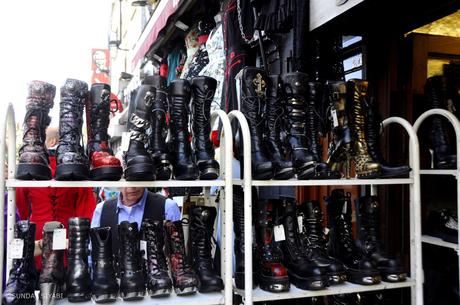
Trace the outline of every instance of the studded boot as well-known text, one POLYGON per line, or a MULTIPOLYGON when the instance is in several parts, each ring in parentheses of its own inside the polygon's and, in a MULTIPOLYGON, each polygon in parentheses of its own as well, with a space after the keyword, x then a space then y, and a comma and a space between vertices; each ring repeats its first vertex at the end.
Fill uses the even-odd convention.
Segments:
POLYGON ((32 81, 28 87, 28 93, 26 99, 26 113, 23 125, 23 143, 19 151, 19 159, 16 172, 16 178, 23 180, 50 180, 52 177, 51 169, 49 165, 48 154, 45 144, 46 135, 45 131, 50 123, 49 110, 53 107, 55 94, 56 89, 54 85, 40 81, 32 81))
POLYGON ((214 151, 210 137, 211 129, 210 114, 211 104, 216 90, 217 82, 215 79, 205 76, 200 76, 192 79, 190 83, 192 95, 192 101, 191 105, 192 111, 192 128, 194 152, 194 156, 195 162, 199 170, 199 178, 202 180, 213 180, 218 178, 219 174, 219 164, 214 158, 214 151))
POLYGON ((109 136, 107 132, 109 123, 110 107, 110 94, 111 90, 110 85, 98 83, 91 86, 90 97, 87 101, 86 108, 86 117, 88 136, 87 154, 91 161, 89 176, 93 180, 105 180, 116 181, 120 179, 122 175, 122 171, 121 162, 113 155, 113 151, 109 146, 109 136))
POLYGON ((61 88, 60 93, 61 97, 60 108, 59 135, 60 135, 59 144, 56 150, 56 169, 55 176, 56 180, 84 180, 88 178, 89 174, 89 165, 87 157, 81 144, 82 140, 83 109, 86 103, 88 96, 88 85, 83 81, 72 79, 67 79, 65 83, 61 88))

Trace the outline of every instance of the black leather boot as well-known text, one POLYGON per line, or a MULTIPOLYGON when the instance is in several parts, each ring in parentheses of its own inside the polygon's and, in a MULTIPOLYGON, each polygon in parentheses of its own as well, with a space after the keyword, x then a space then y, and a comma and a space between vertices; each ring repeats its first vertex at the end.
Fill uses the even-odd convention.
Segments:
POLYGON ((69 232, 68 237, 69 241, 68 250, 67 285, 66 284, 67 295, 69 302, 81 302, 89 300, 91 296, 91 289, 90 284, 91 282, 88 265, 88 251, 89 239, 90 219, 75 217, 69 219, 69 232))
POLYGON ((211 129, 210 114, 211 104, 216 90, 217 82, 215 79, 205 76, 200 76, 192 79, 190 84, 192 95, 192 101, 191 105, 192 111, 192 129, 194 149, 194 156, 195 162, 199 170, 199 178, 202 180, 213 180, 218 178, 220 170, 219 164, 214 158, 214 149, 210 137, 211 129))
POLYGON ((57 299, 60 299, 64 298, 64 291, 63 286, 65 282, 64 261, 63 263, 64 255, 64 250, 53 250, 53 235, 55 229, 64 229, 64 225, 56 221, 46 222, 43 228, 42 251, 42 269, 39 278, 39 287, 40 289, 39 298, 42 305, 54 305, 57 299))
POLYGON ((154 165, 152 157, 146 148, 148 140, 146 132, 150 126, 151 107, 153 105, 156 94, 155 88, 152 85, 142 84, 138 89, 134 102, 136 106, 135 111, 130 118, 130 122, 132 126, 129 131, 130 135, 130 138, 128 150, 124 154, 124 175, 127 181, 133 181, 154 180, 154 165))
POLYGON ((372 261, 363 256, 363 253, 356 246, 352 233, 351 218, 352 210, 351 197, 350 193, 345 194, 343 189, 335 189, 327 199, 326 197, 327 206, 329 229, 329 249, 331 256, 342 261, 346 269, 347 276, 347 280, 353 283, 364 285, 371 285, 379 283, 381 279, 379 271, 375 269, 372 261))
POLYGON ((285 180, 294 177, 294 170, 292 161, 286 158, 286 153, 281 140, 281 136, 282 126, 284 125, 285 115, 283 100, 280 95, 280 82, 279 75, 270 75, 268 79, 268 85, 266 97, 266 121, 265 142, 270 160, 272 160, 274 168, 274 179, 285 180))
POLYGON ((357 213, 357 220, 359 231, 358 245, 367 258, 373 261, 374 264, 379 271, 383 280, 389 282, 396 282, 405 281, 407 276, 402 263, 399 259, 389 257, 388 254, 384 253, 380 234, 380 209, 377 196, 363 196, 355 201, 357 213))
POLYGON ((82 144, 82 136, 83 110, 88 98, 88 85, 83 81, 72 79, 67 79, 65 83, 61 88, 60 92, 61 98, 60 104, 59 135, 60 135, 59 144, 56 150, 56 167, 55 176, 56 180, 86 180, 89 175, 89 164, 88 159, 84 152, 82 144))
POLYGON ((170 264, 172 277, 175 293, 178 295, 187 295, 196 293, 199 282, 200 281, 188 262, 185 251, 184 235, 181 221, 166 221, 164 225, 166 234, 166 251, 170 264))
POLYGON ((265 117, 264 119, 267 78, 265 71, 261 69, 253 67, 246 67, 242 70, 242 74, 240 86, 240 97, 241 111, 245 116, 247 120, 251 137, 251 147, 252 173, 253 179, 267 180, 272 178, 274 170, 272 162, 269 160, 263 137, 263 131, 265 123, 265 117))
POLYGON ((141 232, 141 240, 146 241, 147 251, 146 255, 147 259, 145 263, 147 272, 147 291, 151 297, 161 297, 170 295, 172 290, 172 282, 168 273, 168 268, 164 251, 164 230, 163 223, 164 222, 150 219, 146 219, 142 221, 141 232))
POLYGON ((223 282, 213 263, 212 253, 211 255, 212 248, 213 230, 217 212, 215 207, 197 206, 191 206, 190 211, 190 229, 189 255, 191 256, 192 266, 196 273, 199 279, 199 284, 198 289, 201 293, 221 291, 223 288, 223 282))
POLYGON ((3 293, 2 304, 5 305, 36 305, 35 288, 38 276, 35 266, 34 253, 36 224, 25 220, 16 222, 14 229, 14 238, 23 240, 23 247, 22 258, 18 259, 13 259, 13 265, 9 274, 9 278, 3 293))
POLYGON ((191 92, 190 86, 188 80, 178 79, 173 81, 172 81, 169 87, 170 107, 170 131, 169 150, 171 154, 175 179, 180 180, 194 180, 198 178, 198 170, 192 159, 191 147, 189 129, 189 107, 191 92))
POLYGON ((48 152, 45 146, 46 130, 51 121, 49 114, 50 109, 53 107, 56 88, 54 85, 40 81, 32 81, 28 87, 28 93, 26 99, 26 114, 24 118, 23 129, 23 143, 19 151, 19 158, 16 173, 16 178, 23 180, 50 180, 52 177, 51 169, 49 165, 48 152))
POLYGON ((114 259, 114 256, 112 252, 112 244, 111 231, 110 227, 90 228, 91 246, 92 270, 91 292, 93 301, 97 303, 102 303, 115 302, 117 299, 119 288, 118 282, 117 282, 113 263, 114 259))
POLYGON ((142 262, 142 258, 140 252, 140 235, 138 230, 137 223, 130 223, 127 221, 123 221, 118 225, 118 229, 120 241, 120 289, 121 297, 126 301, 137 300, 142 299, 145 295, 145 285, 144 270, 142 262))
POLYGON ((346 272, 343 264, 339 261, 329 256, 327 252, 327 241, 324 233, 323 220, 323 214, 321 210, 320 203, 317 201, 312 200, 303 202, 298 208, 299 216, 302 220, 302 233, 300 234, 303 245, 308 250, 308 257, 313 260, 325 265, 328 275, 329 284, 334 285, 343 283, 346 279, 346 272))

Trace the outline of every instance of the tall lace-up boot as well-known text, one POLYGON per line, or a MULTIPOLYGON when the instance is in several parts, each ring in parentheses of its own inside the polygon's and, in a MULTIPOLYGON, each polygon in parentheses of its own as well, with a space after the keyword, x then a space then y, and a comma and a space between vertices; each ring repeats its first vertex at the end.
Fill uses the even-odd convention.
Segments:
POLYGON ((82 81, 73 79, 67 79, 62 87, 60 91, 61 99, 60 103, 59 140, 59 144, 56 150, 56 169, 55 176, 56 180, 84 180, 88 178, 89 174, 89 164, 82 145, 82 136, 83 110, 88 98, 88 84, 82 81))
POLYGON ((172 290, 172 282, 168 273, 168 268, 164 251, 164 231, 163 222, 161 221, 149 219, 145 219, 142 223, 141 230, 141 239, 145 241, 147 246, 146 261, 147 279, 146 277, 147 285, 147 291, 151 297, 161 297, 170 295, 172 290))
POLYGON ((120 179, 122 175, 122 171, 121 162, 113 155, 113 151, 109 146, 109 136, 107 132, 109 123, 110 107, 110 94, 111 90, 110 85, 100 83, 91 85, 90 97, 87 101, 86 108, 86 118, 88 135, 87 154, 91 161, 89 176, 93 180, 107 180, 116 181, 120 179))
POLYGON ((166 234, 166 251, 169 258, 173 283, 175 292, 178 295, 187 295, 196 293, 199 283, 199 279, 191 267, 186 256, 185 249, 183 228, 181 221, 166 221, 164 225, 166 234))
POLYGON ((127 221, 123 221, 119 224, 118 229, 120 240, 120 289, 121 297, 126 301, 137 300, 142 299, 145 295, 145 287, 144 270, 142 262, 142 258, 140 252, 140 235, 137 227, 137 223, 130 223, 127 221))
POLYGON ((23 180, 50 180, 52 177, 51 169, 49 165, 48 154, 45 144, 46 134, 46 129, 50 123, 51 119, 48 114, 50 110, 53 106, 56 88, 54 85, 40 81, 32 81, 28 86, 28 93, 26 99, 26 113, 23 125, 23 143, 19 151, 19 159, 16 172, 16 178, 23 180))
POLYGON ((13 265, 10 271, 9 278, 3 293, 2 304, 7 305, 35 305, 36 301, 35 294, 35 288, 38 276, 35 266, 34 253, 36 224, 25 220, 16 222, 14 229, 14 238, 22 240, 23 244, 22 253, 22 258, 13 259, 13 265))
POLYGON ((404 270, 404 267, 399 259, 389 257, 388 254, 384 253, 380 234, 380 209, 378 199, 376 196, 362 196, 355 202, 358 218, 357 216, 359 232, 358 245, 367 258, 373 261, 374 264, 381 274, 382 280, 390 282, 396 282, 405 281, 407 276, 404 270))
POLYGON ((189 253, 191 257, 192 265, 199 279, 198 291, 202 293, 220 291, 223 289, 223 282, 214 266, 211 252, 212 250, 212 244, 214 223, 217 215, 216 207, 192 206, 190 210, 190 232, 189 253))
POLYGON ((214 151, 212 143, 210 139, 211 129, 210 114, 211 104, 216 90, 217 82, 215 79, 205 76, 200 76, 192 79, 190 84, 192 95, 192 102, 191 106, 192 110, 192 125, 194 153, 194 159, 199 171, 199 178, 202 180, 213 180, 218 178, 219 174, 219 164, 214 158, 214 151))
POLYGON ((381 278, 378 270, 374 268, 373 262, 365 257, 358 247, 355 245, 355 241, 352 234, 351 218, 352 210, 351 197, 350 193, 345 194, 343 189, 334 189, 326 200, 327 206, 329 229, 329 249, 331 256, 342 261, 346 269, 347 276, 347 280, 353 283, 364 285, 371 285, 379 283, 381 278))

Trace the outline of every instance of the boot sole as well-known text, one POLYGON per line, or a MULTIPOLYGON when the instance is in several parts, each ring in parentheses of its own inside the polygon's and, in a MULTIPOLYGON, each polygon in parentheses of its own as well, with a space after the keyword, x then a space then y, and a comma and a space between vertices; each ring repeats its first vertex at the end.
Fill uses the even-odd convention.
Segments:
POLYGON ((316 163, 315 161, 311 161, 299 167, 296 167, 297 178, 300 180, 307 180, 312 179, 315 175, 315 169, 316 163))
POLYGON ((100 304, 107 303, 111 303, 116 302, 118 295, 117 293, 112 293, 110 294, 94 295, 92 296, 92 300, 96 303, 100 304))
POLYGON ((325 289, 328 285, 328 276, 326 275, 319 276, 305 277, 301 277, 293 273, 288 270, 288 273, 290 282, 298 288, 304 290, 318 290, 325 289))
POLYGON ((223 284, 223 283, 215 285, 201 285, 201 282, 199 286, 198 285, 198 290, 201 294, 202 293, 219 292, 223 290, 224 289, 223 284))
POLYGON ((124 301, 132 301, 141 300, 144 298, 145 294, 145 290, 143 291, 131 292, 125 293, 121 292, 121 296, 124 301))
POLYGON ((288 180, 294 177, 295 176, 294 169, 291 167, 287 168, 286 168, 276 171, 275 169, 275 172, 274 179, 279 180, 288 180))
POLYGON ((154 291, 155 290, 148 290, 148 293, 151 298, 158 298, 165 297, 169 296, 172 292, 172 288, 167 288, 163 289, 159 289, 154 291))
POLYGON ((342 272, 340 273, 329 274, 328 276, 328 280, 330 285, 338 285, 344 283, 347 279, 346 272, 342 272))
POLYGON ((176 294, 176 295, 180 296, 184 296, 194 294, 197 292, 197 287, 193 286, 191 287, 186 287, 182 289, 175 287, 174 286, 174 290, 176 294))
POLYGON ((107 166, 103 167, 95 168, 91 170, 89 176, 90 180, 99 181, 105 180, 106 181, 116 181, 120 180, 123 173, 122 167, 118 166, 107 166))
POLYGON ((40 283, 39 286, 40 291, 39 295, 40 303, 44 305, 53 305, 55 304, 57 299, 62 299, 64 298, 64 294, 61 290, 57 283, 40 283))
POLYGON ((16 175, 16 179, 23 180, 51 180, 52 176, 51 169, 47 166, 40 164, 21 163, 17 165, 16 175))
POLYGON ((373 285, 377 284, 381 282, 381 277, 378 271, 372 272, 361 272, 357 270, 356 271, 352 270, 348 270, 347 273, 347 280, 350 282, 361 285, 373 285))
POLYGON ((270 292, 278 293, 281 292, 285 292, 290 290, 290 283, 289 278, 288 276, 278 277, 273 277, 261 276, 260 279, 260 285, 259 285, 261 289, 270 292))
POLYGON ((209 167, 202 171, 200 171, 200 175, 199 179, 202 180, 214 180, 218 178, 219 176, 219 168, 217 168, 209 167))
POLYGON ((142 163, 140 164, 136 164, 126 168, 124 174, 126 180, 129 181, 153 181, 154 179, 154 167, 152 164, 148 163, 142 163))
POLYGON ((87 180, 89 175, 89 170, 86 165, 78 164, 64 164, 56 166, 55 177, 56 180, 67 181, 72 181, 87 180))
MULTIPOLYGON (((244 272, 236 272, 235 275, 235 284, 236 288, 241 289, 245 289, 245 276, 244 272)), ((253 289, 257 287, 258 283, 257 278, 255 273, 253 271, 253 277, 252 275, 253 281, 253 289)))
POLYGON ((195 168, 190 168, 186 170, 186 172, 179 174, 181 175, 176 174, 174 175, 176 180, 197 180, 198 176, 198 170, 195 168))
POLYGON ((69 293, 71 294, 67 294, 68 301, 72 303, 85 302, 90 300, 91 299, 91 295, 88 293, 69 293))
POLYGON ((406 171, 402 171, 387 173, 383 171, 381 173, 380 178, 407 178, 409 175, 410 170, 404 170, 406 171))
POLYGON ((380 171, 372 171, 370 172, 363 172, 358 174, 358 172, 356 175, 358 179, 375 179, 380 177, 380 171))

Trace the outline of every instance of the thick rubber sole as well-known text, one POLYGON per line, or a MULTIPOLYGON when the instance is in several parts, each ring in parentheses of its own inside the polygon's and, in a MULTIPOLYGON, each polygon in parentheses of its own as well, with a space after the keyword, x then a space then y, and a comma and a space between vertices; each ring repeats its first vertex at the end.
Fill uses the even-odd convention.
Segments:
POLYGON ((205 169, 201 171, 200 170, 199 179, 202 180, 216 180, 219 176, 219 168, 209 167, 205 169))
POLYGON ((99 181, 116 181, 120 180, 123 173, 122 167, 118 166, 104 166, 106 167, 102 167, 91 169, 90 172, 89 176, 90 180, 99 181))
POLYGON ((311 161, 300 166, 297 166, 295 169, 297 177, 300 180, 309 180, 314 178, 315 174, 315 169, 316 163, 315 161, 311 161))
POLYGON ((200 283, 198 287, 198 291, 201 293, 205 293, 218 292, 222 291, 224 289, 223 282, 222 284, 214 285, 203 285, 200 283))
POLYGON ((117 293, 110 293, 108 294, 94 295, 93 293, 92 298, 92 299, 94 302, 99 304, 110 303, 116 302, 118 295, 117 293))
POLYGON ((397 171, 386 171, 382 170, 380 176, 380 178, 406 178, 408 177, 411 170, 397 171))
POLYGON ((68 301, 72 303, 85 302, 90 300, 91 298, 91 297, 90 293, 68 293, 67 295, 68 301))
MULTIPOLYGON (((245 276, 244 272, 236 272, 235 275, 235 284, 236 288, 241 289, 245 289, 245 276)), ((258 283, 258 278, 256 277, 256 273, 253 272, 253 289, 257 287, 258 283)))
POLYGON ((270 292, 276 293, 289 291, 290 289, 290 283, 289 278, 288 276, 278 277, 269 277, 261 275, 260 278, 260 283, 259 285, 261 289, 270 292))
POLYGON ((21 163, 17 165, 16 174, 16 179, 23 180, 50 180, 52 179, 52 175, 50 167, 45 165, 39 164, 38 164, 21 163))
POLYGON ((377 284, 381 282, 381 278, 380 274, 377 270, 373 271, 367 271, 348 269, 347 272, 347 280, 350 282, 361 285, 373 285, 377 284))
POLYGON ((155 290, 152 290, 148 289, 148 293, 151 298, 155 298, 168 297, 172 292, 172 286, 171 288, 167 288, 155 290))
POLYGON ((290 167, 286 168, 275 170, 274 179, 279 180, 288 180, 294 177, 295 175, 294 169, 293 167, 290 167))
POLYGON ((175 290, 176 295, 180 296, 191 295, 196 293, 197 291, 197 287, 195 286, 191 286, 193 287, 186 287, 182 289, 178 288, 179 287, 174 287, 174 292, 175 290))
POLYGON ((153 164, 147 163, 141 163, 139 164, 135 164, 130 166, 125 169, 124 176, 127 181, 150 181, 154 180, 154 168, 153 164))
POLYGON ((328 276, 326 275, 319 276, 303 277, 299 276, 288 270, 288 273, 290 282, 298 288, 304 290, 318 290, 325 289, 328 285, 328 276))
POLYGON ((124 293, 125 292, 120 292, 120 294, 121 296, 124 301, 134 301, 143 299, 146 293, 144 289, 143 291, 132 292, 128 292, 124 293))
POLYGON ((89 175, 89 168, 86 166, 82 164, 61 164, 56 167, 55 175, 55 179, 57 180, 66 181, 74 181, 87 180, 89 175))

